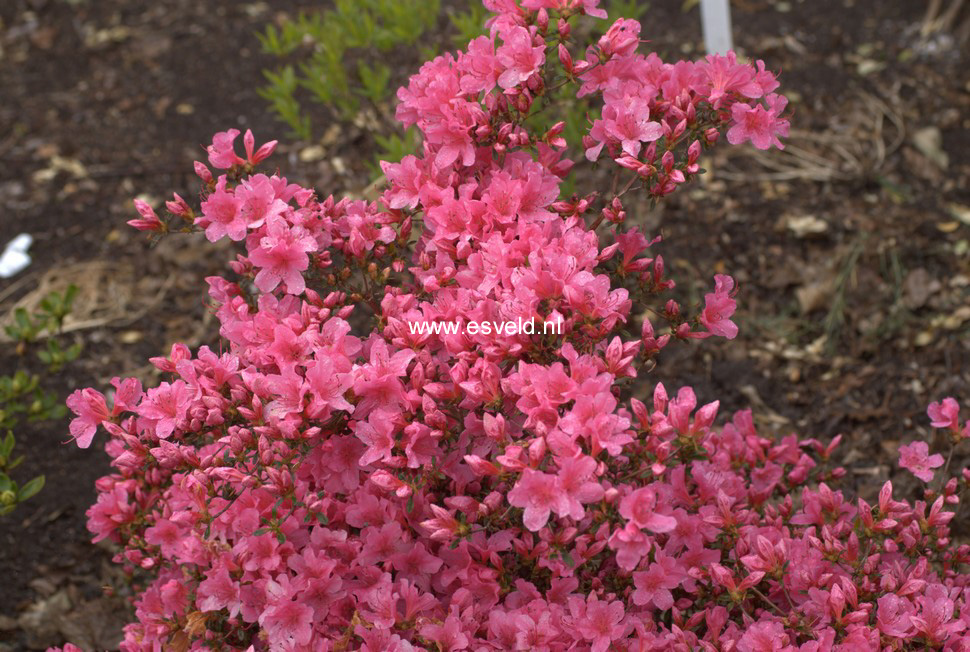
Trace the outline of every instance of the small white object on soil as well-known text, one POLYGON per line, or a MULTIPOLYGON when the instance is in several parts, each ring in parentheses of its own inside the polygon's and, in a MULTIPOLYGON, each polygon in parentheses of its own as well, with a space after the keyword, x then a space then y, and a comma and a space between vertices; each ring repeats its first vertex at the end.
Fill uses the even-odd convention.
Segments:
POLYGON ((30 234, 22 233, 15 237, 8 243, 0 257, 0 278, 10 278, 22 271, 30 264, 31 258, 27 251, 34 240, 30 234))

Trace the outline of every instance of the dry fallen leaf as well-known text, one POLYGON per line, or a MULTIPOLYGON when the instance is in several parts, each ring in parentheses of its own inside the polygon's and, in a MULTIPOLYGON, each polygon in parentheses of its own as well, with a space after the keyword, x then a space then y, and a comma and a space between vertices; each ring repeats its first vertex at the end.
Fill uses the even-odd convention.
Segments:
POLYGON ((326 152, 325 148, 319 145, 312 145, 300 150, 298 157, 300 161, 306 163, 314 162, 322 160, 326 156, 326 152))
POLYGON ((947 208, 949 213, 955 218, 964 224, 970 225, 970 206, 968 206, 956 203, 950 203, 947 208))
POLYGON ((942 148, 942 134, 939 128, 930 125, 915 132, 912 137, 912 141, 917 150, 943 170, 947 169, 949 162, 949 157, 942 148))
POLYGON ((911 310, 915 310, 924 306, 930 297, 942 288, 942 283, 938 280, 930 276, 926 269, 922 268, 918 268, 907 274, 903 287, 903 303, 911 310))
POLYGON ((813 215, 805 215, 797 216, 791 215, 784 218, 785 225, 797 238, 803 238, 824 233, 828 230, 828 223, 813 215))
POLYGON ((836 272, 821 278, 810 282, 800 287, 795 290, 800 309, 803 314, 807 314, 819 309, 829 306, 836 290, 838 278, 836 272))

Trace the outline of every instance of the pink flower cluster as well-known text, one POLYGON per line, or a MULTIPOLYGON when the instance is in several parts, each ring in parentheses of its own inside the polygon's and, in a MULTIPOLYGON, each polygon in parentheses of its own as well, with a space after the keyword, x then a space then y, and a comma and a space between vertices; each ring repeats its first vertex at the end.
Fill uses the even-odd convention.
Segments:
MULTIPOLYGON (((967 648, 970 548, 953 546, 948 527, 958 500, 955 478, 928 504, 896 501, 887 483, 875 507, 829 488, 843 471, 828 464, 834 446, 792 435, 776 440, 757 433, 750 411, 715 426, 718 402, 701 405, 689 386, 672 394, 655 382, 649 407, 637 398, 653 359, 669 342, 736 335, 734 281, 720 274, 702 306, 684 306, 666 295, 674 286, 652 241, 634 228, 625 230, 622 195, 562 198, 559 183, 571 171, 560 124, 535 132, 524 121, 557 73, 583 93, 602 92, 606 106, 593 129, 606 147, 658 170, 634 175, 648 193, 688 178, 699 154, 745 99, 761 97, 778 85, 762 66, 741 66, 731 57, 670 65, 635 54, 639 24, 621 19, 579 65, 568 56, 569 20, 598 13, 595 0, 492 1, 492 32, 459 53, 429 61, 400 93, 399 117, 424 133, 423 152, 383 167, 390 184, 379 202, 321 200, 310 190, 253 170, 274 144, 256 149, 247 133, 245 159, 233 151, 234 131, 215 135, 206 164, 195 165, 205 187, 198 213, 179 197, 168 203, 168 223, 142 203, 135 226, 156 233, 194 227, 213 240, 228 236, 246 250, 230 264, 237 280, 213 276, 207 280, 226 350, 172 348, 170 356, 151 360, 167 380, 147 390, 135 379, 114 379, 111 399, 90 388, 71 395, 72 434, 84 448, 103 427, 116 472, 98 481, 99 501, 88 511, 90 531, 122 546, 117 558, 140 581, 135 622, 127 627, 123 650, 737 650, 741 652, 967 648), (562 336, 410 333, 406 322, 460 319, 562 321, 562 336), (675 154, 687 133, 688 153, 675 154)), ((952 407, 930 408, 934 423, 957 427, 952 407)), ((936 461, 916 450, 909 467, 921 473, 936 461)), ((742 128, 761 133, 755 118, 742 128)))

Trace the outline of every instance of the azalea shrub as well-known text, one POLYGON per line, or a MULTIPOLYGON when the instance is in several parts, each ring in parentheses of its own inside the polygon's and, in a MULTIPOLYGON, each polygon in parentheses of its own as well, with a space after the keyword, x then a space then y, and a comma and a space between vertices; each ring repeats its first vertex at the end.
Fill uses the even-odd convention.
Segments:
MULTIPOLYGON (((221 132, 195 167, 204 189, 197 207, 176 195, 162 216, 140 201, 134 227, 157 235, 191 229, 241 245, 230 274, 207 279, 223 345, 219 351, 178 345, 153 363, 167 379, 148 389, 132 378, 115 378, 109 398, 91 388, 74 393, 71 432, 83 448, 103 429, 115 472, 98 481, 99 500, 87 513, 95 540, 113 540, 138 589, 135 621, 127 627, 123 650, 737 650, 741 652, 970 649, 966 546, 954 544, 949 528, 969 476, 948 477, 949 465, 923 441, 901 449, 901 463, 927 484, 925 501, 899 501, 887 483, 874 506, 836 490, 835 442, 759 433, 749 410, 718 420, 718 401, 701 404, 691 387, 668 390, 649 375, 665 347, 735 336, 736 285, 730 275, 716 275, 700 306, 676 300, 657 239, 626 223, 631 192, 659 201, 699 174, 701 153, 721 142, 780 148, 789 126, 778 81, 762 62, 742 63, 732 54, 674 63, 640 51, 640 23, 621 18, 594 44, 574 43, 571 26, 586 16, 605 17, 596 0, 488 0, 489 30, 462 51, 429 60, 398 93, 397 119, 422 133, 421 151, 383 166, 388 185, 378 201, 320 198, 313 190, 257 170, 276 144, 257 146, 251 133, 221 132), (600 106, 583 138, 586 162, 568 160, 562 123, 534 130, 546 96, 565 86, 600 106), (559 334, 416 331, 415 322, 559 322, 559 334), (602 188, 564 197, 559 188, 570 175, 602 188)), ((929 407, 932 424, 948 432, 954 447, 970 434, 948 398, 929 407)))

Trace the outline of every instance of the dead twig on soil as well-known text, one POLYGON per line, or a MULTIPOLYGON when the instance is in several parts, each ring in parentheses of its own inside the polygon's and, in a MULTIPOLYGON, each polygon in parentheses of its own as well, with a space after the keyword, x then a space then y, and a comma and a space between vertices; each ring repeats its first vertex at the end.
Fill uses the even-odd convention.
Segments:
MULTIPOLYGON (((72 284, 79 287, 72 311, 65 320, 61 333, 73 332, 106 326, 123 326, 135 322, 160 304, 177 278, 173 273, 160 283, 151 279, 139 278, 129 266, 124 264, 96 261, 89 261, 63 267, 52 268, 41 278, 34 289, 11 306, 0 319, 0 342, 10 342, 11 338, 3 331, 2 326, 12 323, 14 312, 21 307, 30 312, 36 311, 41 301, 51 292, 63 292, 72 284)), ((14 285, 4 290, 3 300, 14 294, 14 285)), ((47 337, 49 333, 41 333, 40 339, 47 337)))

